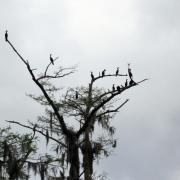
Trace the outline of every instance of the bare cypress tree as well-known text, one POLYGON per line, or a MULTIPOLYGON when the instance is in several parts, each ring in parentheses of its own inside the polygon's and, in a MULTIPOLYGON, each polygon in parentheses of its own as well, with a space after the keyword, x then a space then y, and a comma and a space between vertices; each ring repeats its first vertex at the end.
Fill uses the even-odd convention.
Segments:
POLYGON ((110 135, 114 135, 114 127, 110 126, 110 121, 115 113, 117 113, 120 108, 128 102, 128 99, 116 106, 119 96, 125 91, 139 84, 147 79, 135 83, 131 78, 129 84, 128 81, 121 85, 110 87, 111 90, 101 89, 96 87, 95 84, 97 81, 105 79, 109 77, 114 78, 125 77, 128 75, 115 72, 108 75, 104 69, 100 75, 95 77, 91 71, 91 80, 87 87, 83 87, 67 90, 66 94, 59 99, 56 99, 55 93, 60 90, 50 83, 52 79, 58 79, 74 73, 75 69, 74 67, 70 68, 61 68, 53 74, 48 74, 49 67, 54 64, 54 59, 52 65, 52 59, 45 70, 40 76, 36 76, 28 61, 24 59, 14 47, 7 37, 6 42, 11 46, 13 50, 24 64, 28 71, 34 83, 38 86, 42 93, 40 96, 29 95, 34 99, 46 107, 46 116, 40 117, 39 118, 37 123, 31 123, 27 125, 14 121, 8 121, 37 132, 46 137, 47 145, 50 139, 56 143, 56 152, 61 154, 61 162, 63 166, 66 160, 70 166, 68 176, 68 180, 79 180, 81 175, 84 174, 84 180, 91 180, 93 172, 93 160, 99 155, 103 153, 108 156, 108 150, 104 147, 107 145, 116 146, 116 142, 112 138, 102 137, 95 141, 92 137, 94 134, 95 125, 99 123, 110 135), (82 165, 80 159, 80 155, 81 151, 83 156, 82 165), (72 121, 78 122, 78 126, 72 123, 72 121), (80 173, 81 164, 83 168, 82 173, 80 173))

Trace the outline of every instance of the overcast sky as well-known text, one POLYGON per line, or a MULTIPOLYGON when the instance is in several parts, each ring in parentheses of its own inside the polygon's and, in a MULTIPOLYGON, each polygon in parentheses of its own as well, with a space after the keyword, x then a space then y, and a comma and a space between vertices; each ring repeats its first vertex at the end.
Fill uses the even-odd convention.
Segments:
MULTIPOLYGON (((174 0, 96 0, 0 0, 0 77, 0 110, 1 126, 5 126, 5 119, 25 122, 29 119, 36 119, 36 116, 42 113, 42 108, 26 96, 26 93, 40 93, 38 89, 33 83, 29 75, 23 65, 8 45, 4 40, 4 33, 6 29, 9 31, 9 39, 30 63, 32 67, 42 69, 49 61, 49 53, 60 57, 58 63, 67 66, 78 64, 78 73, 61 81, 61 86, 87 85, 90 79, 90 70, 96 74, 103 69, 106 68, 108 72, 114 72, 118 65, 121 71, 126 73, 127 69, 127 63, 131 63, 132 70, 136 81, 146 78, 150 78, 150 80, 145 82, 141 85, 130 90, 122 96, 122 100, 130 97, 130 101, 121 110, 113 121, 117 129, 116 136, 118 139, 118 147, 113 156, 100 162, 100 169, 108 173, 108 180, 180 180, 180 122, 179 117, 180 113, 179 109, 180 105, 180 71, 180 23, 179 19, 180 15, 180 0, 174 0)), ((103 81, 100 87, 109 87, 112 83, 112 79, 103 81)))

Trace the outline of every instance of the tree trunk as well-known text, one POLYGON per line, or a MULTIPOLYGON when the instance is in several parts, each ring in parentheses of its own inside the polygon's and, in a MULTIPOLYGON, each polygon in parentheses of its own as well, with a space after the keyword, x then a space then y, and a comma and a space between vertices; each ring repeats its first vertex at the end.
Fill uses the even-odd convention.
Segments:
POLYGON ((85 133, 85 141, 82 148, 83 159, 84 175, 84 180, 92 180, 93 168, 93 152, 92 145, 89 139, 89 134, 87 133, 85 133))
POLYGON ((78 142, 76 136, 73 134, 71 134, 67 137, 68 141, 68 162, 70 163, 70 167, 68 180, 79 180, 79 170, 80 166, 79 163, 80 165, 79 158, 79 151, 78 142))

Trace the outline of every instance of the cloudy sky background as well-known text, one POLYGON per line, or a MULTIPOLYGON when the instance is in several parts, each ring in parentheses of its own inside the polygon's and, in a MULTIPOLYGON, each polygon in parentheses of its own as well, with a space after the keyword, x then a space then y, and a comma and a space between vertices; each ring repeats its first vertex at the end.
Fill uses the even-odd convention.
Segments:
MULTIPOLYGON (((62 86, 72 86, 87 85, 90 79, 90 70, 96 74, 103 69, 106 68, 108 72, 114 72, 118 65, 122 73, 127 72, 127 63, 131 63, 132 69, 136 80, 140 80, 144 78, 150 78, 150 80, 145 82, 141 85, 130 90, 122 96, 122 100, 130 97, 130 101, 121 110, 113 121, 117 129, 116 136, 119 139, 117 148, 113 156, 100 162, 98 170, 102 170, 108 172, 108 180, 180 180, 180 123, 179 119, 180 95, 179 67, 180 69, 180 23, 179 19, 180 15, 180 1, 176 0, 153 0, 149 1, 135 0, 128 0, 124 1, 120 0, 60 0, 33 0, 29 1, 19 0, 0 0, 0 48, 0 86, 0 112, 1 126, 6 126, 5 119, 25 122, 29 119, 36 119, 36 116, 43 112, 41 107, 26 96, 26 93, 40 93, 38 89, 33 83, 29 75, 21 62, 4 40, 4 33, 7 28, 9 32, 9 39, 21 53, 25 59, 28 59, 32 67, 42 70, 49 61, 49 53, 60 57, 59 64, 67 66, 78 64, 78 72, 72 76, 64 79, 60 82, 62 86)), ((99 86, 108 88, 112 85, 112 79, 106 79, 99 86)), ((113 83, 120 83, 116 80, 113 83)), ((16 127, 18 131, 20 127, 16 127)))

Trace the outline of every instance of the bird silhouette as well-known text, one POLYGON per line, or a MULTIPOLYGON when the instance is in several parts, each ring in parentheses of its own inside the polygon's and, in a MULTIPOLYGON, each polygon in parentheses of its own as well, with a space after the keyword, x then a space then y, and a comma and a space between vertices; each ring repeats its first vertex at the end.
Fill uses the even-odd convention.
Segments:
POLYGON ((52 58, 52 54, 50 54, 50 61, 54 66, 54 59, 52 58))
POLYGON ((94 80, 94 76, 92 71, 91 73, 91 77, 93 81, 94 80))
POLYGON ((105 68, 102 72, 102 77, 104 77, 106 69, 105 68))
POLYGON ((117 91, 120 92, 121 90, 120 86, 117 86, 117 91))
POLYGON ((78 91, 76 91, 75 98, 78 99, 78 91))
POLYGON ((8 31, 6 29, 5 36, 5 40, 7 43, 8 39, 8 31))
POLYGON ((133 75, 131 71, 130 64, 128 64, 128 74, 130 79, 133 79, 133 75))
POLYGON ((130 87, 132 85, 136 85, 136 82, 135 82, 131 79, 129 83, 130 87))
POLYGON ((119 67, 117 67, 116 73, 116 77, 119 73, 119 67))
POLYGON ((112 89, 113 93, 115 91, 115 87, 113 83, 112 89))
POLYGON ((125 83, 125 87, 129 86, 128 85, 128 80, 126 79, 125 83))

